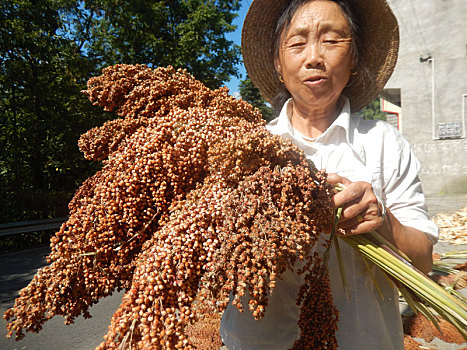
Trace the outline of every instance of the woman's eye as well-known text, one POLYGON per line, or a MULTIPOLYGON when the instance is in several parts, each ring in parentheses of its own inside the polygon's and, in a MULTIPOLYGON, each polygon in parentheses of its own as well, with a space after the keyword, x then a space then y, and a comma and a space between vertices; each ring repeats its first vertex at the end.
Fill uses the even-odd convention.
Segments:
POLYGON ((333 36, 324 36, 322 39, 322 43, 328 45, 334 45, 346 43, 351 41, 351 39, 347 37, 341 36, 337 36, 331 35, 333 36))
POLYGON ((301 47, 305 45, 305 43, 303 42, 297 41, 299 42, 293 42, 289 43, 289 47, 301 47))

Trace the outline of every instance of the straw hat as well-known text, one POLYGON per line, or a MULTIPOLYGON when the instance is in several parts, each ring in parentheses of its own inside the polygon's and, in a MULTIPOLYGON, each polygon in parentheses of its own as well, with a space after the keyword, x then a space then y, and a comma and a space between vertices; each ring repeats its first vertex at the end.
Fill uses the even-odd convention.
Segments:
MULTIPOLYGON (((359 53, 360 66, 365 67, 371 72, 373 77, 370 82, 359 74, 351 76, 348 86, 344 89, 343 94, 349 98, 352 112, 359 110, 373 100, 384 87, 392 73, 396 63, 399 44, 399 35, 397 21, 386 0, 348 0, 359 23, 360 31, 361 49, 359 53)), ((246 16, 242 32, 242 52, 246 69, 250 78, 255 86, 259 88, 262 95, 270 103, 280 88, 280 83, 274 67, 273 54, 272 50, 274 33, 277 20, 291 0, 253 0, 246 16)))

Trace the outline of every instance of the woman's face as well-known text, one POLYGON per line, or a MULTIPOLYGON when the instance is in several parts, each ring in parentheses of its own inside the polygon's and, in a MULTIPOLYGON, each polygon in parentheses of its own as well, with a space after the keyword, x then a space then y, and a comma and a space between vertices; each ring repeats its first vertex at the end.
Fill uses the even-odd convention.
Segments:
POLYGON ((287 31, 282 34, 278 58, 275 62, 276 68, 281 75, 288 90, 296 103, 304 107, 308 106, 324 109, 334 108, 341 93, 350 78, 350 71, 352 66, 351 49, 351 37, 349 23, 336 3, 328 0, 316 0, 307 3, 300 7, 294 15, 287 31))

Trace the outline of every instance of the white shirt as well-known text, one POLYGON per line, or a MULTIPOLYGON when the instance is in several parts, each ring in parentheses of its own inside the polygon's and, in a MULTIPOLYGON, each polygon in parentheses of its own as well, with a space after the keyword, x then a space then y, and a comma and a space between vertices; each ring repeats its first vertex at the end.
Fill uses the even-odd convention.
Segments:
MULTIPOLYGON (((354 181, 365 181, 371 183, 375 194, 380 197, 385 205, 402 224, 422 230, 435 244, 438 236, 438 229, 429 219, 426 211, 425 200, 418 177, 419 164, 408 143, 396 129, 382 121, 366 121, 356 115, 351 115, 348 98, 342 97, 346 99, 342 112, 330 127, 312 143, 307 142, 292 126, 289 119, 291 99, 285 104, 279 116, 268 125, 268 129, 273 133, 292 140, 319 169, 324 169, 329 173, 336 173, 354 181)), ((397 290, 388 281, 379 268, 372 266, 373 272, 385 299, 380 296, 360 255, 348 245, 340 243, 345 266, 350 300, 349 302, 342 285, 335 252, 332 248, 329 269, 334 303, 339 311, 339 329, 336 334, 340 349, 375 350, 388 350, 403 349, 403 333, 398 304, 397 290)), ((241 313, 230 304, 224 313, 221 324, 221 336, 228 349, 282 350, 289 349, 300 335, 300 331, 297 325, 299 309, 295 303, 299 287, 304 279, 292 271, 287 271, 278 282, 275 289, 270 297, 264 318, 256 321, 248 310, 246 297, 244 301, 245 312, 241 313)))

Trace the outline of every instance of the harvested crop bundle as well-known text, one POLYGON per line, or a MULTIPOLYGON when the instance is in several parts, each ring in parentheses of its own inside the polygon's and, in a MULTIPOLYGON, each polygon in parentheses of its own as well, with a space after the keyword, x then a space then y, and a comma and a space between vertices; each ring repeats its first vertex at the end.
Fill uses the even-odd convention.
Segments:
POLYGON ((337 312, 333 305, 324 261, 317 252, 319 245, 329 246, 329 240, 319 238, 333 223, 332 190, 325 180, 325 174, 315 170, 300 150, 287 141, 269 133, 258 111, 245 102, 229 96, 226 89, 210 90, 186 72, 169 68, 150 69, 144 66, 118 65, 105 69, 102 76, 91 79, 85 92, 93 103, 115 113, 120 117, 88 132, 81 137, 79 145, 86 158, 103 161, 102 169, 82 184, 70 204, 70 217, 51 241, 50 265, 39 271, 28 286, 22 290, 13 307, 5 313, 9 335, 21 339, 26 331, 39 332, 43 323, 55 315, 63 315, 69 324, 80 314, 90 318, 88 308, 117 289, 126 291, 119 309, 115 313, 104 342, 98 348, 156 349, 210 347, 193 339, 201 333, 193 325, 199 318, 212 324, 231 300, 240 309, 244 298, 255 318, 261 318, 267 310, 268 297, 282 273, 300 261, 307 285, 301 289, 296 301, 302 306, 300 317, 301 338, 296 342, 295 348, 336 348, 337 312))

